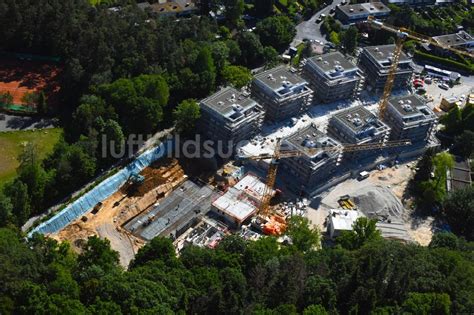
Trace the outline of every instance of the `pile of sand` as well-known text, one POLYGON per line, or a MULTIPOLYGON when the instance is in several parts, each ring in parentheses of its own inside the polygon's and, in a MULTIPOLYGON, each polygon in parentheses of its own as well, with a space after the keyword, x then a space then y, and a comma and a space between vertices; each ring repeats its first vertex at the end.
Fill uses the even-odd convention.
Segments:
POLYGON ((401 218, 404 211, 404 207, 400 201, 391 190, 386 187, 376 185, 378 186, 366 186, 357 191, 352 197, 359 210, 369 217, 382 216, 401 218))

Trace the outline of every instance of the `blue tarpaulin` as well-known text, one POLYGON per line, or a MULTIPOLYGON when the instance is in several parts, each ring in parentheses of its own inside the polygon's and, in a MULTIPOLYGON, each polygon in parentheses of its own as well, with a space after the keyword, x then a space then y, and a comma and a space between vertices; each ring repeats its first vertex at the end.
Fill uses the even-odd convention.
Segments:
POLYGON ((133 174, 137 174, 152 163, 164 156, 166 149, 166 145, 162 144, 159 146, 149 150, 141 155, 131 163, 117 173, 105 180, 62 210, 49 220, 39 225, 28 234, 30 236, 37 232, 43 234, 54 233, 59 231, 78 218, 90 210, 98 203, 103 201, 117 191, 129 178, 133 174))

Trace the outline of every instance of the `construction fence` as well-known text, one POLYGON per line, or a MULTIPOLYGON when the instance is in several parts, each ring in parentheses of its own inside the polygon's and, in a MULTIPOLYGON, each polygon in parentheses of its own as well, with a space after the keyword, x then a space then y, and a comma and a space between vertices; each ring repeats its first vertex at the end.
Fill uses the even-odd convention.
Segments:
POLYGON ((28 235, 29 238, 35 233, 48 234, 58 232, 69 224, 83 215, 90 210, 96 205, 112 195, 129 179, 132 174, 137 174, 150 165, 165 155, 167 146, 166 143, 162 143, 158 146, 145 152, 124 168, 117 173, 101 182, 101 183, 69 205, 47 221, 42 223, 31 231, 28 235))

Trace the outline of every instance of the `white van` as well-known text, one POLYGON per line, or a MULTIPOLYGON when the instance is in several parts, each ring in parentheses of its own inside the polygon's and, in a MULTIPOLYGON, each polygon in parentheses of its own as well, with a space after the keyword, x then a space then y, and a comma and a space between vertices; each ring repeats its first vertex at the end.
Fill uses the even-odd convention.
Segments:
POLYGON ((360 181, 361 181, 369 177, 370 173, 366 171, 362 171, 361 173, 360 171, 358 178, 356 178, 360 181))

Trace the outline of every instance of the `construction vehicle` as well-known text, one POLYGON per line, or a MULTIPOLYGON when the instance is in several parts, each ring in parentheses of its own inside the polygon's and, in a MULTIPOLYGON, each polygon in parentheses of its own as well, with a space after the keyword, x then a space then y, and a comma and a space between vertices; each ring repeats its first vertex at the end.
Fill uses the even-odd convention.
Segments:
POLYGON ((342 146, 337 146, 314 148, 309 148, 303 151, 299 150, 293 150, 281 149, 281 139, 279 138, 276 142, 275 148, 273 154, 266 153, 253 156, 237 156, 241 160, 270 160, 269 166, 267 174, 266 183, 258 211, 258 220, 263 227, 262 229, 264 233, 274 235, 279 235, 284 232, 286 226, 283 218, 279 215, 274 213, 270 213, 270 201, 273 195, 273 191, 276 179, 277 172, 280 159, 285 158, 299 157, 307 154, 312 155, 318 152, 324 151, 329 152, 340 152, 338 153, 364 151, 411 145, 411 141, 407 140, 389 141, 377 143, 358 144, 342 144, 342 146))
POLYGON ((402 52, 403 44, 407 38, 423 43, 428 44, 442 48, 464 56, 474 58, 474 54, 467 51, 455 48, 448 45, 442 44, 430 37, 416 33, 404 27, 396 27, 376 20, 374 16, 368 16, 368 22, 376 28, 384 30, 393 33, 397 35, 396 45, 393 54, 391 64, 381 100, 379 106, 379 116, 382 120, 384 117, 389 98, 391 94, 395 78, 399 60, 402 52))
POLYGON ((344 209, 351 210, 355 210, 356 208, 356 207, 355 203, 351 200, 349 195, 344 195, 343 197, 342 195, 338 201, 339 205, 344 209))
POLYGON ((143 184, 145 181, 145 177, 141 175, 136 173, 132 173, 127 180, 124 185, 122 189, 128 193, 126 194, 131 194, 135 192, 139 186, 143 184))

